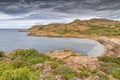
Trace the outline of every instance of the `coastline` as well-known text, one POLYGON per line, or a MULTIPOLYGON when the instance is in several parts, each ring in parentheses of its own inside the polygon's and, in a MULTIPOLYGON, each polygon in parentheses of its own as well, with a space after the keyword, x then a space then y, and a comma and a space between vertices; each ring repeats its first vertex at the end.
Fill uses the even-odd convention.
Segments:
POLYGON ((101 54, 101 55, 98 56, 102 56, 106 55, 104 56, 118 57, 120 56, 120 51, 119 53, 120 47, 120 40, 118 36, 118 38, 114 37, 103 36, 91 35, 77 35, 79 36, 71 35, 72 36, 68 35, 56 35, 55 34, 53 35, 41 34, 37 35, 32 33, 35 33, 35 31, 25 30, 23 31, 19 31, 22 32, 28 32, 28 36, 44 37, 48 37, 53 38, 51 37, 62 38, 84 38, 94 40, 98 42, 104 46, 104 50, 101 54))

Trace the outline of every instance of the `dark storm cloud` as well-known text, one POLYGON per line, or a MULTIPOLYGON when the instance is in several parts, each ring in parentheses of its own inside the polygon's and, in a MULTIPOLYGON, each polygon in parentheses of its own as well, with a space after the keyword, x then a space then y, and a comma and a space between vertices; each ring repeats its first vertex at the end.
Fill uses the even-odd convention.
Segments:
POLYGON ((72 21, 74 19, 78 18, 82 19, 97 18, 101 18, 116 19, 120 20, 120 0, 0 0, 0 20, 16 20, 14 21, 21 20, 44 20, 45 22, 49 22, 53 20, 58 21, 56 20, 63 22, 72 21))

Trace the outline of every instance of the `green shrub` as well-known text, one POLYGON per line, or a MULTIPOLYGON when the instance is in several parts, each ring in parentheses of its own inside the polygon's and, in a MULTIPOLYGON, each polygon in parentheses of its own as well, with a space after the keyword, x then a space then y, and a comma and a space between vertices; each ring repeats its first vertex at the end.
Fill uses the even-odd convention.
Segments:
POLYGON ((2 76, 0 76, 0 80, 38 80, 39 78, 39 73, 36 71, 34 71, 27 67, 23 67, 25 68, 21 68, 12 70, 7 70, 2 73, 2 76))
POLYGON ((45 66, 41 66, 40 69, 41 71, 45 69, 45 66))
POLYGON ((70 80, 68 79, 72 78, 76 76, 75 73, 68 73, 70 74, 66 74, 62 76, 63 79, 70 80))
POLYGON ((107 66, 109 65, 104 62, 100 62, 100 65, 104 67, 109 67, 107 66))
POLYGON ((76 76, 80 78, 82 78, 89 77, 89 73, 87 72, 80 72, 76 73, 76 76))
POLYGON ((0 52, 0 57, 5 57, 5 52, 1 51, 0 52))
POLYGON ((120 57, 114 58, 106 56, 101 56, 103 57, 99 57, 99 60, 105 62, 111 62, 115 63, 120 64, 120 57))
POLYGON ((70 67, 66 66, 58 66, 55 70, 56 73, 62 75, 72 73, 74 72, 70 67))
POLYGON ((81 67, 77 69, 83 72, 88 71, 85 69, 87 68, 81 67))
POLYGON ((18 61, 11 63, 12 64, 14 68, 21 68, 22 67, 29 66, 26 62, 18 61))
POLYGON ((10 59, 17 61, 21 61, 25 62, 29 64, 33 64, 42 63, 47 60, 51 60, 50 61, 54 60, 55 62, 55 60, 44 54, 40 53, 34 49, 24 49, 26 50, 22 49, 19 49, 17 50, 10 54, 12 54, 10 57, 10 59))
POLYGON ((113 68, 111 67, 101 67, 100 70, 105 73, 107 74, 111 74, 113 70, 113 68))
POLYGON ((41 57, 37 57, 35 58, 31 58, 30 60, 30 57, 27 61, 27 62, 33 64, 42 63, 46 60, 45 59, 41 57))
POLYGON ((110 80, 110 79, 107 75, 103 74, 99 74, 99 76, 101 79, 102 80, 110 80))
POLYGON ((59 65, 59 63, 58 63, 54 62, 56 63, 51 64, 52 69, 54 69, 58 67, 59 65))
POLYGON ((38 80, 39 76, 39 72, 36 70, 32 68, 25 63, 20 61, 16 62, 10 62, 6 61, 8 62, 0 62, 0 80, 38 80))
POLYGON ((20 58, 24 57, 22 58, 32 56, 37 56, 37 55, 39 52, 37 50, 33 49, 25 49, 27 50, 21 49, 17 49, 19 50, 16 50, 12 53, 11 58, 11 59, 20 58))
MULTIPOLYGON (((8 70, 10 70, 14 68, 12 64, 10 63, 12 62, 0 62, 0 75, 1 77, 2 73, 8 70)), ((0 78, 0 80, 1 80, 1 79, 0 78)))
POLYGON ((0 61, 4 60, 2 59, 4 58, 0 58, 0 61))
POLYGON ((99 71, 96 69, 91 71, 92 74, 95 74, 99 71))
POLYGON ((42 79, 45 80, 56 80, 54 76, 55 75, 49 75, 47 76, 46 76, 42 79))
POLYGON ((62 60, 58 60, 58 63, 64 65, 62 64, 66 64, 66 62, 62 60))
POLYGON ((81 72, 81 74, 80 72, 81 76, 85 77, 89 77, 89 73, 87 72, 81 72))
POLYGON ((113 77, 118 78, 116 79, 120 79, 120 68, 116 69, 112 72, 113 77))

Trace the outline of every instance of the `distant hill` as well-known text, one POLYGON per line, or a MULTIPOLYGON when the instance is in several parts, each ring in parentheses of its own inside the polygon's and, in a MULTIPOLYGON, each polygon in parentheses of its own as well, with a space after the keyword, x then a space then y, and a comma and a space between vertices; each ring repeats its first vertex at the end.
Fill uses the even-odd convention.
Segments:
POLYGON ((117 21, 105 19, 99 19, 93 18, 95 19, 85 20, 81 20, 77 19, 72 22, 71 22, 67 24, 62 24, 56 23, 45 25, 38 25, 32 26, 29 30, 29 31, 33 32, 28 35, 44 36, 67 36, 67 37, 71 36, 71 35, 75 37, 76 35, 76 37, 80 35, 91 35, 95 34, 93 35, 106 36, 120 36, 120 21, 117 21))

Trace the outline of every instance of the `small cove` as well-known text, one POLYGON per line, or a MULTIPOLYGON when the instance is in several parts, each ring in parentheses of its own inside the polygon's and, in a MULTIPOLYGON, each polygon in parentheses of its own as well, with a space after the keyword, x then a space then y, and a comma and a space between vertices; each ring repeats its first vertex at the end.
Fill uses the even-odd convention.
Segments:
POLYGON ((85 54, 85 55, 92 56, 98 56, 103 52, 104 48, 99 42, 89 39, 79 38, 57 38, 51 37, 53 38, 47 37, 41 37, 27 36, 27 33, 25 32, 18 32, 18 29, 0 29, 0 50, 2 50, 8 52, 18 48, 23 49, 34 48, 40 51, 41 52, 46 52, 56 50, 67 49, 65 48, 70 49, 71 49, 75 51, 76 52, 81 52, 85 54))

